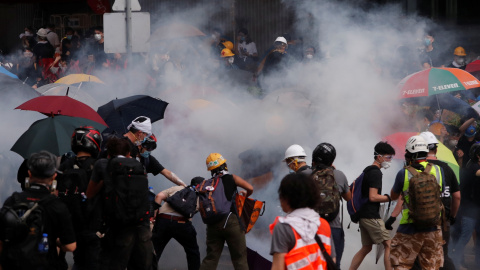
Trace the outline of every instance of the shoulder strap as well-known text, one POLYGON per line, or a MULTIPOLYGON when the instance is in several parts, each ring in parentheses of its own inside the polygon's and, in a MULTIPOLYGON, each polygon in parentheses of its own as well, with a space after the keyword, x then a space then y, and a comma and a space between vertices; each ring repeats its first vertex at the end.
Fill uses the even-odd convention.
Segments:
POLYGON ((428 173, 429 174, 430 174, 432 167, 433 167, 431 163, 428 163, 425 168, 424 172, 428 173))
POLYGON ((410 166, 408 166, 404 168, 408 170, 408 172, 410 172, 413 176, 417 176, 419 173, 416 169, 410 166))
POLYGON ((315 234, 315 239, 320 248, 325 259, 327 263, 327 269, 329 270, 333 269, 337 270, 338 269, 335 263, 330 255, 326 250, 325 247, 318 234, 315 234))

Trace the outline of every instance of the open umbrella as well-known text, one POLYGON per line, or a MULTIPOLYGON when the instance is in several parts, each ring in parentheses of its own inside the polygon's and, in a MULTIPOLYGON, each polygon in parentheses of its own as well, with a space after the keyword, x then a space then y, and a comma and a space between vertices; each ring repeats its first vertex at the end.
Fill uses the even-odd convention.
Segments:
MULTIPOLYGON (((395 154, 394 158, 399 159, 404 159, 405 147, 407 141, 410 137, 420 134, 415 132, 399 132, 390 135, 383 138, 383 140, 388 142, 395 150, 396 156, 395 154)), ((447 148, 444 144, 440 143, 437 146, 437 153, 436 155, 439 161, 440 160, 447 163, 452 169, 456 176, 459 180, 459 166, 451 150, 447 148)))
POLYGON ((12 105, 12 102, 18 101, 21 102, 28 100, 35 97, 38 97, 40 94, 34 90, 30 85, 24 84, 21 80, 13 78, 4 74, 0 74, 0 94, 2 98, 0 104, 6 103, 4 104, 12 105))
POLYGON ((103 125, 107 126, 107 125, 100 115, 97 112, 87 105, 68 96, 41 96, 32 99, 15 108, 17 109, 35 111, 42 113, 48 116, 53 115, 61 115, 86 118, 97 122, 103 125))
POLYGON ((14 74, 8 70, 6 69, 2 66, 0 66, 0 73, 4 74, 15 79, 18 79, 18 76, 14 74))
POLYGON ((466 65, 465 71, 470 72, 468 73, 476 72, 480 71, 480 60, 476 60, 466 65))
POLYGON ((128 97, 113 100, 103 105, 98 108, 98 113, 105 121, 108 124, 109 128, 106 132, 110 132, 115 131, 120 134, 123 134, 127 132, 127 127, 137 116, 145 116, 150 118, 152 123, 159 120, 163 119, 165 110, 168 104, 168 103, 160 99, 145 95, 136 95, 128 97))
POLYGON ((399 90, 400 98, 408 98, 430 96, 445 93, 470 89, 480 87, 480 81, 476 79, 473 75, 463 70, 454 68, 431 68, 410 75, 401 80, 397 86, 399 90))
POLYGON ((50 83, 36 89, 34 89, 38 92, 43 96, 68 96, 89 106, 96 110, 98 109, 98 102, 90 95, 84 91, 77 87, 71 85, 55 83, 50 83))
POLYGON ((172 39, 191 37, 200 36, 205 36, 204 33, 194 26, 188 24, 175 22, 175 23, 166 24, 161 26, 154 31, 150 38, 150 42, 153 41, 171 40, 172 39))
POLYGON ((105 83, 98 78, 98 77, 92 75, 84 74, 71 74, 61 78, 54 82, 57 83, 70 84, 68 85, 84 82, 88 82, 105 83))
POLYGON ((58 156, 62 155, 71 150, 71 137, 74 129, 83 126, 91 126, 97 129, 101 132, 105 129, 105 126, 94 121, 83 118, 58 115, 59 116, 50 117, 34 122, 25 133, 23 133, 10 150, 17 153, 27 160, 32 153, 38 152, 44 150, 48 151, 58 156))

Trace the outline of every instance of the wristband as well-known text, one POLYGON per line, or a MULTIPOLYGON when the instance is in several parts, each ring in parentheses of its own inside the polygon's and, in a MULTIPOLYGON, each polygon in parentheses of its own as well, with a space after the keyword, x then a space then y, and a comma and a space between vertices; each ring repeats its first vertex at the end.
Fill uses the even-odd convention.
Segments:
POLYGON ((389 202, 391 202, 391 197, 387 194, 383 194, 386 196, 387 196, 389 202))

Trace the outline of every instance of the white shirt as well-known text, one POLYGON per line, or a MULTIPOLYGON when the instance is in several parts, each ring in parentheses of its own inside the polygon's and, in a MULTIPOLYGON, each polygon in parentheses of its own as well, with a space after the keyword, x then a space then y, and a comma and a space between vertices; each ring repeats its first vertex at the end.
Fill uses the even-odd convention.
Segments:
POLYGON ((256 54, 257 53, 257 49, 255 44, 256 43, 252 42, 248 44, 244 41, 238 45, 239 55, 240 58, 245 58, 248 56, 243 53, 244 49, 250 55, 256 54))

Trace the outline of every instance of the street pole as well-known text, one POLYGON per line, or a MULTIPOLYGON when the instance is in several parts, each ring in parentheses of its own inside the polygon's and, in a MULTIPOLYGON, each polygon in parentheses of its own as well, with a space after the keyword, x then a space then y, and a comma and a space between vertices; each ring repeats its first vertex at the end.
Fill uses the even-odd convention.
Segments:
POLYGON ((132 64, 131 60, 132 56, 132 15, 131 4, 131 0, 126 0, 126 6, 125 4, 126 12, 126 39, 127 63, 127 68, 130 68, 132 64))

